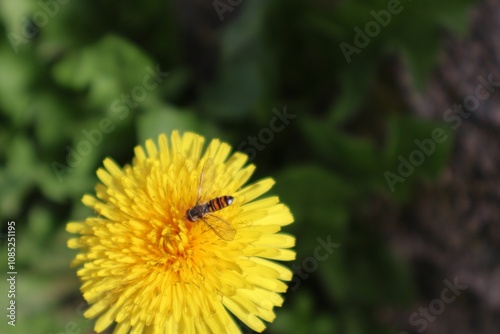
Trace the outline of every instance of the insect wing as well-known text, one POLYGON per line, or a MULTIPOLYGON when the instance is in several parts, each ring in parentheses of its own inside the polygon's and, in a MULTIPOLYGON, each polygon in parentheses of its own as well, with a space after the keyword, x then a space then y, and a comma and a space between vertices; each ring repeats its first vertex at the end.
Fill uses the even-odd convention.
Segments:
POLYGON ((236 231, 229 223, 221 218, 214 215, 209 214, 208 217, 202 220, 214 231, 217 236, 226 241, 231 241, 235 238, 236 231))
POLYGON ((212 188, 211 182, 213 182, 215 178, 215 170, 213 160, 213 158, 210 158, 205 161, 200 174, 200 180, 199 180, 197 196, 196 204, 209 200, 207 191, 212 188))

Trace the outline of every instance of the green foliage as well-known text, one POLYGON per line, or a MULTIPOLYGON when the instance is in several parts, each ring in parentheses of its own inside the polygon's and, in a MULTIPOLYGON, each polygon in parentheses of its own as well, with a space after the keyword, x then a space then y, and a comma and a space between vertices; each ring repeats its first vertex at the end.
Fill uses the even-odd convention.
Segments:
MULTIPOLYGON (((416 88, 422 88, 440 50, 440 32, 465 33, 468 1, 401 1, 402 12, 391 16, 391 22, 347 61, 339 44, 354 42, 357 27, 364 31, 366 24, 374 19, 370 11, 387 10, 387 1, 362 1, 320 2, 251 0, 224 14, 224 22, 215 29, 208 28, 220 19, 208 2, 201 21, 197 11, 170 1, 108 1, 66 2, 39 27, 26 25, 45 10, 37 0, 0 2, 0 219, 17 221, 18 253, 20 320, 24 332, 63 332, 70 323, 87 333, 93 325, 76 312, 81 301, 76 277, 68 265, 74 254, 66 248, 65 222, 83 219, 91 213, 80 203, 82 195, 93 190, 97 179, 95 172, 107 155, 122 164, 130 162, 134 146, 170 130, 192 131, 231 142, 235 149, 255 151, 256 177, 272 175, 277 181, 275 191, 291 209, 297 222, 285 230, 297 236, 297 266, 302 267, 304 259, 313 256, 321 236, 340 245, 292 291, 268 332, 273 333, 389 333, 372 315, 380 308, 409 303, 415 295, 408 266, 394 255, 365 209, 377 195, 387 197, 396 208, 407 201, 416 183, 437 177, 446 165, 454 135, 443 123, 412 118, 410 107, 394 104, 399 92, 392 91, 383 103, 371 103, 386 74, 381 62, 399 56, 408 68, 416 88), (417 147, 414 141, 432 138, 432 131, 441 127, 447 137, 404 182, 397 182, 392 192, 384 172, 398 173, 399 156, 408 157, 417 147), (274 134, 272 141, 263 145, 261 129, 271 127, 276 117, 272 110, 285 108, 296 117, 274 134), (145 86, 145 77, 158 69, 169 74, 154 85, 145 86), (262 150, 252 146, 249 136, 258 137, 262 150)), ((1 255, 5 259, 6 248, 2 238, 1 255)), ((12 328, 0 327, 0 332, 8 332, 12 328)))
POLYGON ((154 66, 150 59, 128 41, 116 36, 110 35, 104 37, 93 45, 68 55, 56 64, 53 69, 53 76, 59 85, 78 91, 86 90, 86 99, 92 107, 97 107, 105 109, 118 97, 124 92, 130 91, 135 85, 140 84, 147 73, 145 68, 154 66))

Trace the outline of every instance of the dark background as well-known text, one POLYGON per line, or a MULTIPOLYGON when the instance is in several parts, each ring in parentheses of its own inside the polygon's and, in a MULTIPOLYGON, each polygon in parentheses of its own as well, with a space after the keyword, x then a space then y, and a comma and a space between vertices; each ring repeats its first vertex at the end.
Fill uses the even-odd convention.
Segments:
MULTIPOLYGON (((6 260, 6 221, 16 220, 17 327, 11 328, 2 314, 1 333, 92 333, 93 322, 80 316, 84 306, 75 272, 68 264, 76 253, 67 249, 65 223, 95 214, 80 203, 82 194, 92 192, 97 181, 95 171, 107 155, 122 165, 131 161, 134 146, 163 132, 192 130, 211 138, 220 138, 250 155, 257 168, 254 180, 269 175, 278 181, 273 191, 291 208, 297 221, 285 230, 297 236, 296 274, 277 317, 265 333, 415 334, 500 333, 500 216, 500 91, 499 57, 500 5, 498 1, 431 0, 397 1, 256 0, 236 1, 127 1, 26 0, 0 2, 0 215, 2 227, 1 264, 6 260), (170 73, 154 88, 144 86, 144 78, 155 68, 170 73), (326 258, 315 250, 327 240, 337 245, 326 258), (285 123, 273 119, 286 111, 291 116, 285 123), (445 289, 455 283, 455 293, 445 289)), ((3 311, 6 299, 4 280, 1 295, 3 311)))

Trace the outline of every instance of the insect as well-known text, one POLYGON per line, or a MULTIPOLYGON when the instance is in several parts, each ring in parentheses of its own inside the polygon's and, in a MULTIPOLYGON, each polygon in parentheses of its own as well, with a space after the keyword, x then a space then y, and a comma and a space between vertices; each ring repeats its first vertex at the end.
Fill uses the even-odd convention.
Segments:
MULTIPOLYGON (((201 219, 209 228, 213 230, 215 234, 224 240, 229 241, 233 240, 236 233, 235 229, 225 220, 213 214, 214 213, 227 207, 233 203, 234 197, 226 195, 214 198, 205 203, 200 203, 200 196, 201 192, 204 187, 204 176, 212 164, 212 159, 208 159, 205 163, 201 173, 198 188, 198 193, 196 205, 186 211, 186 218, 191 222, 196 222, 201 219)), ((208 179, 213 180, 213 176, 212 178, 205 178, 208 179)))

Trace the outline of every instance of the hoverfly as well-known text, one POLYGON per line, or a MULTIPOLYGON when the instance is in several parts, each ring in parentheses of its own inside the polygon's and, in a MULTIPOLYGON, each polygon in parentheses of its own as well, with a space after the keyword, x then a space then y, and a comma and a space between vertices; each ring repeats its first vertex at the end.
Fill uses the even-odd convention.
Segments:
MULTIPOLYGON (((226 195, 214 198, 205 203, 200 203, 200 196, 202 189, 204 186, 203 182, 205 173, 209 170, 212 163, 212 159, 208 159, 205 163, 202 170, 198 187, 198 194, 196 204, 191 208, 186 211, 186 218, 191 222, 196 222, 201 219, 215 234, 225 241, 229 241, 233 240, 236 233, 235 229, 225 220, 213 214, 214 213, 227 207, 233 203, 234 197, 226 195)), ((213 176, 205 179, 213 180, 213 176)))

